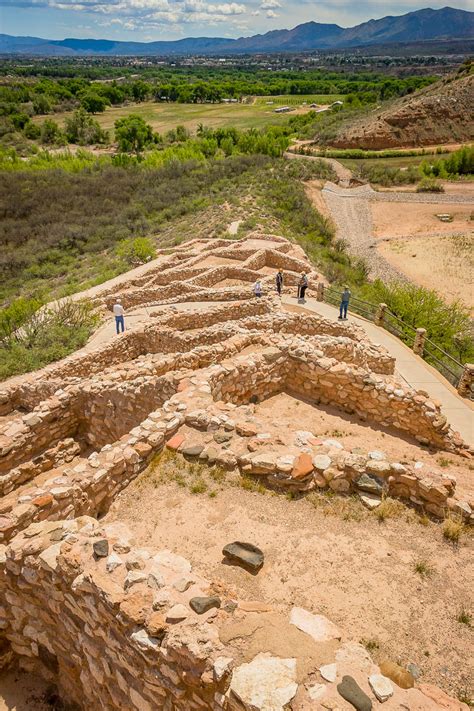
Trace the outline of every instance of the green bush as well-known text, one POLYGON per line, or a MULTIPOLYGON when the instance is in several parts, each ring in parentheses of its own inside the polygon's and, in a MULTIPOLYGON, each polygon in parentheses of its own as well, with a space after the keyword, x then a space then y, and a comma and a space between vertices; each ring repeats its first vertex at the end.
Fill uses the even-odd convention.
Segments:
MULTIPOLYGON (((443 349, 462 362, 470 362, 474 356, 474 345, 472 340, 470 312, 461 302, 446 304, 436 291, 412 284, 402 282, 386 284, 379 279, 371 284, 366 285, 361 292, 362 297, 374 303, 386 303, 389 310, 413 328, 421 327, 427 329, 427 337, 443 349)), ((413 339, 413 331, 406 329, 406 339, 413 339)))
POLYGON ((425 177, 421 180, 416 189, 417 192, 423 192, 440 193, 445 192, 443 185, 436 180, 432 178, 425 177))
POLYGON ((119 243, 116 250, 118 257, 129 265, 135 266, 150 261, 156 257, 156 250, 153 242, 150 238, 144 237, 137 237, 124 240, 119 243))
POLYGON ((151 125, 147 124, 143 118, 137 114, 131 114, 123 118, 119 119, 115 122, 115 135, 120 151, 140 153, 143 149, 153 144, 154 140, 153 131, 151 125))
POLYGON ((0 312, 0 322, 2 326, 0 356, 0 380, 43 367, 49 363, 62 358, 84 345, 97 324, 97 318, 94 314, 90 303, 84 300, 76 301, 65 300, 49 308, 43 307, 34 309, 39 303, 20 299, 0 312))
POLYGON ((108 133, 102 130, 98 122, 82 108, 74 112, 71 117, 66 118, 65 125, 65 131, 66 137, 69 143, 75 143, 82 146, 86 145, 106 143, 108 140, 108 133))

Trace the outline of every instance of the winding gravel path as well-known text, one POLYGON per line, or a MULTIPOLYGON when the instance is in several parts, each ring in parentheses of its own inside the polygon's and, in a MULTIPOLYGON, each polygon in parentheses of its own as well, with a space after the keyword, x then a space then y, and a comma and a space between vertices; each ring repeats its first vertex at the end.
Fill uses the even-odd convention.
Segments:
POLYGON ((343 239, 347 244, 351 254, 364 260, 368 266, 370 278, 379 278, 383 280, 400 279, 406 279, 403 274, 388 263, 376 250, 376 241, 373 236, 373 226, 370 205, 371 200, 377 195, 369 185, 348 189, 341 188, 333 183, 326 183, 323 189, 322 194, 336 226, 338 238, 343 239))

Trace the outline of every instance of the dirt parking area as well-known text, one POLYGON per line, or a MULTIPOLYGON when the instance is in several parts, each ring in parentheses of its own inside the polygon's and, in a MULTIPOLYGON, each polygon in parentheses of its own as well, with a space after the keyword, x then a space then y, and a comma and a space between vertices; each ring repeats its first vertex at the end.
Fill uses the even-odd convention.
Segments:
POLYGON ((473 548, 472 539, 465 535, 456 549, 444 541, 439 524, 423 519, 401 505, 394 516, 381 522, 354 498, 311 494, 306 498, 289 500, 284 494, 275 494, 255 485, 254 491, 236 474, 209 475, 209 469, 176 457, 171 464, 163 461, 146 471, 119 496, 103 522, 121 520, 132 529, 136 544, 168 549, 189 559, 196 573, 208 578, 216 592, 245 600, 262 601, 281 614, 295 604, 327 616, 342 628, 347 638, 364 641, 377 661, 387 657, 404 665, 414 663, 419 668, 422 681, 433 681, 454 694, 465 692, 470 683, 470 660, 474 655, 472 629, 460 620, 463 611, 472 610, 473 571, 471 564, 473 548), (241 569, 222 564, 223 545, 236 540, 252 542, 265 552, 265 565, 256 577, 241 569))
POLYGON ((372 202, 371 206, 373 225, 373 233, 375 238, 382 238, 415 237, 420 235, 441 234, 463 234, 474 233, 474 221, 471 220, 471 216, 474 211, 474 206, 449 203, 372 202), (436 217, 437 214, 450 214, 453 218, 452 222, 443 222, 436 217))

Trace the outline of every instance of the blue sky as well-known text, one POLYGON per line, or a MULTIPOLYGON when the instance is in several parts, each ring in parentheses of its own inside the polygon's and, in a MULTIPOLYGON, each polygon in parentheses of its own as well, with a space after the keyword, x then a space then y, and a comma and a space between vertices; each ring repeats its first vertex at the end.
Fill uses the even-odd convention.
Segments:
MULTIPOLYGON (((88 37, 143 41, 174 39, 192 36, 213 36, 232 37, 247 36, 273 29, 290 28, 302 22, 311 20, 348 27, 370 19, 390 15, 398 15, 425 7, 439 8, 446 6, 446 0, 429 0, 424 4, 418 0, 359 0, 323 0, 316 2, 309 0, 175 0, 1 0, 0 17, 0 32, 15 35, 30 35, 58 39, 69 37, 88 37)), ((456 0, 455 8, 474 10, 474 0, 456 0)))

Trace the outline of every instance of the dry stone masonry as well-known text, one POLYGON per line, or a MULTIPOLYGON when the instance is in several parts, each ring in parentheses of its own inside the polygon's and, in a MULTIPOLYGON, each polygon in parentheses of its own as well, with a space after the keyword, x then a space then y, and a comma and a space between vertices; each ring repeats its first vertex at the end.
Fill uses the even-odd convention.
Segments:
MULTIPOLYGON (((474 503, 456 489, 456 480, 447 473, 390 460, 383 451, 348 451, 338 439, 318 438, 301 423, 283 440, 266 432, 258 417, 259 402, 284 392, 317 408, 330 406, 357 419, 381 425, 406 438, 442 450, 469 455, 468 447, 451 428, 436 401, 396 380, 394 360, 384 348, 368 341, 361 328, 297 310, 283 310, 273 287, 277 268, 285 272, 285 289, 293 293, 302 271, 309 275, 310 290, 316 291, 318 279, 302 251, 281 237, 256 233, 243 240, 195 240, 159 256, 158 262, 93 291, 96 309, 105 316, 119 295, 128 315, 136 308, 147 309, 150 321, 97 348, 87 348, 37 373, 3 383, 0 394, 0 632, 3 665, 14 659, 26 670, 39 673, 57 685, 63 698, 79 709, 143 711, 273 711, 336 708, 340 698, 359 708, 430 709, 467 707, 447 697, 446 707, 438 704, 444 693, 427 685, 399 686, 400 670, 375 666, 366 650, 314 609, 274 610, 261 601, 237 600, 194 573, 190 561, 163 549, 136 549, 131 532, 121 523, 101 525, 100 520, 122 490, 164 450, 255 477, 274 489, 303 492, 328 489, 341 494, 357 493, 366 506, 374 509, 388 493, 441 518, 450 511, 472 523, 474 503), (268 650, 250 654, 226 635, 227 626, 256 620, 261 627, 270 624, 317 647, 325 662, 303 681, 298 674, 298 644, 284 659, 268 650), (252 285, 256 278, 262 279, 264 298, 254 298, 252 285)), ((222 552, 233 563, 238 554, 257 560, 255 575, 264 563, 264 553, 237 541, 222 552)))

